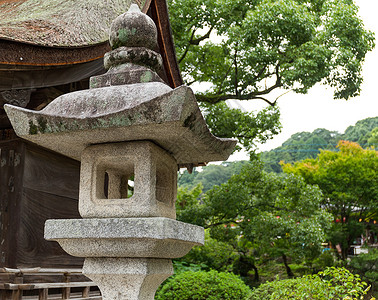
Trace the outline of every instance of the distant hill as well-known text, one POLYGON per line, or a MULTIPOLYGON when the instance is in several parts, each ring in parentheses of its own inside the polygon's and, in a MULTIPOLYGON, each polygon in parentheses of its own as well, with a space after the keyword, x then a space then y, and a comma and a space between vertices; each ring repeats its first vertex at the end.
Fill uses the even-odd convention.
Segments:
POLYGON ((210 165, 203 167, 201 173, 194 169, 192 174, 190 174, 186 171, 179 175, 178 179, 178 183, 179 187, 191 189, 198 185, 198 184, 202 184, 203 190, 201 191, 205 192, 210 189, 214 186, 227 182, 230 177, 234 174, 238 174, 241 170, 244 165, 248 163, 248 161, 239 161, 235 162, 224 162, 220 165, 210 165))
POLYGON ((346 140, 359 143, 363 147, 374 146, 378 148, 378 144, 376 144, 376 139, 372 138, 373 131, 377 133, 378 123, 378 117, 374 117, 358 121, 354 126, 349 126, 343 134, 336 131, 332 131, 322 128, 317 129, 312 132, 299 132, 294 134, 279 147, 262 153, 260 155, 261 160, 265 163, 265 171, 280 173, 282 171, 279 163, 280 161, 291 162, 302 160, 308 158, 315 158, 320 151, 318 149, 325 149, 334 150, 339 140, 346 140))
MULTIPOLYGON (((260 154, 260 158, 265 164, 265 171, 280 173, 282 172, 279 161, 292 162, 309 158, 315 158, 319 152, 319 149, 325 149, 334 150, 339 140, 347 140, 357 142, 364 147, 372 145, 368 142, 372 140, 372 133, 374 129, 378 130, 378 117, 358 121, 354 126, 349 126, 343 134, 336 131, 331 131, 321 128, 317 129, 312 132, 299 132, 294 134, 278 148, 260 154)), ((191 175, 186 171, 180 174, 178 178, 178 185, 183 188, 191 189, 201 183, 203 187, 203 193, 215 186, 224 183, 234 174, 239 174, 242 168, 249 161, 238 161, 236 162, 224 162, 219 165, 210 165, 202 168, 201 172, 195 169, 191 175)), ((378 149, 378 144, 376 140, 375 145, 378 149)))

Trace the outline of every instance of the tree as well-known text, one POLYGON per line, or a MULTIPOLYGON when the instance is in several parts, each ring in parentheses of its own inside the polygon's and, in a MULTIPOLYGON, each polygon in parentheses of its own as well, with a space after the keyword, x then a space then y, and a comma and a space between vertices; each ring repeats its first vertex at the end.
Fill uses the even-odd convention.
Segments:
POLYGON ((238 143, 235 149, 239 150, 243 148, 250 153, 251 157, 254 157, 254 152, 256 143, 264 143, 279 133, 281 129, 280 118, 280 113, 277 107, 268 107, 256 113, 252 112, 244 112, 239 109, 233 109, 229 107, 223 102, 215 104, 202 103, 201 107, 202 107, 205 115, 205 119, 213 134, 221 138, 228 138, 232 137, 237 139, 238 143))
POLYGON ((363 221, 367 220, 373 215, 377 213, 378 204, 377 202, 378 188, 377 184, 378 180, 378 152, 372 149, 363 149, 356 143, 344 141, 340 141, 338 145, 339 152, 324 150, 314 159, 309 159, 291 164, 283 164, 283 169, 285 173, 295 174, 303 177, 308 184, 317 184, 323 192, 323 198, 322 205, 334 216, 334 226, 331 238, 334 244, 340 244, 342 248, 342 258, 346 258, 349 247, 355 238, 361 235, 363 227, 363 221))
POLYGON ((362 22, 357 15, 358 11, 352 0, 174 0, 168 0, 172 30, 181 71, 186 84, 210 82, 208 89, 196 95, 205 113, 210 129, 215 135, 225 138, 237 138, 239 142, 236 151, 243 147, 253 155, 256 143, 263 143, 280 132, 279 111, 276 105, 277 99, 286 92, 307 93, 309 89, 317 83, 323 83, 335 89, 334 98, 348 99, 359 94, 362 81, 361 67, 367 52, 374 48, 374 34, 365 29, 362 22), (240 110, 230 108, 223 102, 230 99, 245 100, 259 99, 266 102, 269 106, 258 113, 247 113, 240 110))
POLYGON ((358 121, 354 126, 350 126, 346 129, 344 135, 343 133, 342 139, 345 140, 359 143, 361 146, 366 147, 369 143, 368 139, 371 137, 372 132, 374 128, 378 127, 378 117, 373 117, 375 118, 368 118, 358 121))
POLYGON ((282 257, 289 277, 293 275, 288 264, 287 256, 310 261, 320 254, 320 244, 325 238, 323 229, 329 224, 330 219, 329 215, 320 209, 321 193, 317 187, 305 184, 299 176, 269 174, 262 171, 262 164, 256 161, 250 163, 243 168, 240 174, 232 176, 226 183, 219 186, 215 186, 205 194, 194 204, 180 210, 179 220, 193 223, 208 228, 212 238, 232 245, 239 256, 240 269, 235 272, 239 272, 247 265, 256 272, 254 278, 258 278, 257 269, 255 263, 255 254, 251 250, 252 246, 257 251, 270 254, 275 257, 282 257))
POLYGON ((367 141, 369 145, 376 145, 374 146, 378 147, 378 126, 376 127, 370 132, 369 137, 367 141))
POLYGON ((213 85, 205 92, 198 95, 197 100, 213 104, 228 99, 250 100, 261 99, 273 106, 277 100, 269 99, 271 92, 280 88, 306 94, 311 87, 320 82, 335 88, 334 97, 340 99, 348 99, 359 94, 362 81, 361 74, 361 66, 367 52, 372 50, 374 46, 373 33, 365 29, 358 15, 358 9, 352 0, 255 0, 251 1, 241 0, 169 0, 171 23, 181 70, 187 83, 200 82, 209 82, 213 85))
POLYGON ((209 236, 208 231, 205 231, 205 244, 202 246, 196 246, 183 258, 176 260, 187 265, 200 265, 202 270, 209 271, 209 270, 224 271, 224 272, 231 271, 234 263, 237 259, 237 255, 233 246, 228 243, 223 242, 213 239, 209 236))

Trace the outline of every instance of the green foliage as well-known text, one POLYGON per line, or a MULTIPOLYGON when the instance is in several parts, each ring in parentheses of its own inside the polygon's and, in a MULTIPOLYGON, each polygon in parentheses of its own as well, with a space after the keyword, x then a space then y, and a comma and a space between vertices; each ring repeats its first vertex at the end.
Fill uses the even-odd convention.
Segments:
POLYGON ((377 149, 378 147, 378 126, 376 127, 368 134, 367 135, 367 141, 368 145, 371 145, 376 147, 377 149))
POLYGON ((201 271, 203 267, 207 267, 205 265, 201 264, 189 263, 185 261, 181 261, 175 260, 173 261, 174 273, 175 275, 180 274, 186 272, 196 272, 201 271))
POLYGON ((201 104, 204 109, 206 122, 214 135, 221 138, 230 138, 234 137, 238 140, 238 144, 235 149, 239 150, 243 148, 247 151, 251 151, 252 155, 257 143, 264 143, 279 133, 281 128, 279 111, 277 107, 270 107, 263 109, 257 113, 249 112, 243 112, 239 109, 233 109, 228 107, 223 101, 219 103, 210 105, 208 104, 201 104))
POLYGON ((168 0, 171 24, 179 63, 184 80, 188 84, 206 82, 210 87, 205 91, 197 94, 197 100, 201 102, 211 131, 217 136, 227 138, 233 137, 238 139, 237 151, 243 147, 253 155, 256 143, 263 143, 280 132, 279 111, 276 105, 278 97, 273 99, 272 93, 279 89, 283 94, 289 91, 305 93, 318 82, 335 88, 334 98, 348 99, 359 94, 362 80, 361 69, 366 53, 374 48, 374 34, 365 29, 358 15, 358 9, 351 0, 232 0, 168 0), (263 100, 271 106, 256 113, 247 113, 237 109, 230 108, 223 102, 230 99, 247 100, 256 99, 263 100))
POLYGON ((320 271, 325 269, 328 267, 333 267, 339 265, 339 263, 336 256, 333 251, 329 250, 328 251, 324 251, 319 257, 314 260, 313 264, 313 268, 318 271, 320 271))
POLYGON ((362 279, 366 280, 375 285, 378 284, 378 249, 374 248, 370 248, 368 253, 364 253, 357 256, 353 256, 348 266, 355 272, 361 275, 362 279))
POLYGON ((339 239, 331 242, 335 244, 342 243, 343 257, 345 260, 348 249, 355 237, 361 234, 363 228, 358 219, 367 220, 372 214, 376 213, 378 208, 377 198, 378 190, 378 151, 370 149, 363 150, 357 143, 342 141, 338 144, 339 152, 327 151, 322 151, 316 159, 307 159, 303 161, 292 164, 283 164, 283 172, 299 175, 303 177, 308 184, 317 184, 323 192, 323 205, 334 217, 335 223, 332 234, 339 239))
POLYGON ((192 173, 189 173, 186 169, 183 173, 179 173, 178 178, 178 186, 184 188, 186 187, 190 189, 196 186, 197 184, 194 183, 194 181, 199 172, 195 169, 197 168, 193 168, 192 173))
POLYGON ((226 183, 209 191, 203 199, 204 203, 204 209, 208 218, 207 224, 211 229, 211 234, 218 239, 234 239, 241 231, 246 239, 258 244, 268 252, 274 255, 281 255, 287 252, 297 257, 310 260, 320 254, 320 244, 325 239, 324 230, 329 224, 330 217, 320 209, 321 194, 318 188, 305 184, 301 178, 293 176, 282 176, 264 173, 261 169, 261 165, 252 163, 245 167, 239 175, 235 175, 226 183), (234 224, 234 228, 223 226, 234 224))
POLYGON ((202 192, 202 186, 203 185, 199 184, 190 190, 186 188, 179 187, 177 192, 176 209, 177 220, 184 222, 188 222, 194 224, 198 224, 198 225, 202 224, 202 220, 200 214, 198 213, 199 209, 200 200, 200 196, 202 192))
MULTIPOLYGON (((219 186, 215 186, 204 194, 201 199, 196 202, 195 211, 189 207, 179 214, 187 216, 186 221, 208 228, 212 239, 232 245, 244 265, 255 266, 255 262, 249 260, 252 256, 251 248, 276 256, 291 256, 297 259, 304 259, 309 263, 321 253, 321 242, 325 240, 324 229, 330 225, 330 216, 320 208, 321 192, 317 187, 306 184, 300 177, 265 173, 262 169, 262 165, 257 160, 244 165, 240 173, 232 176, 227 182, 219 186)), ((244 271, 243 276, 248 275, 244 271)))
POLYGON ((345 132, 342 137, 343 140, 346 140, 359 143, 361 146, 366 147, 368 142, 368 138, 370 137, 372 131, 377 127, 378 127, 378 117, 373 117, 375 118, 367 118, 359 121, 353 126, 349 126, 345 131, 345 132))
POLYGON ((203 300, 217 300, 221 299, 240 300, 245 300, 249 299, 251 291, 237 276, 231 273, 225 273, 212 270, 208 272, 203 271, 195 272, 185 272, 178 275, 167 281, 157 293, 155 297, 156 300, 190 300, 194 299, 203 300))
POLYGON ((335 149, 336 145, 341 138, 341 134, 335 131, 331 131, 322 128, 318 128, 311 133, 309 132, 299 132, 294 134, 286 141, 281 146, 269 151, 260 154, 260 158, 264 163, 264 168, 266 171, 278 173, 283 172, 280 163, 281 161, 288 162, 293 162, 302 160, 308 158, 315 158, 320 153, 320 149, 335 149))
POLYGON ((194 265, 196 264, 200 264, 202 270, 210 271, 211 269, 219 271, 228 271, 232 270, 232 266, 237 256, 235 253, 234 248, 230 244, 212 239, 209 235, 206 231, 205 246, 197 246, 192 249, 182 260, 187 264, 189 263, 194 265))
POLYGON ((203 167, 201 172, 194 170, 192 174, 190 174, 185 170, 183 174, 179 175, 178 183, 181 188, 185 188, 192 189, 200 184, 202 187, 202 192, 206 192, 216 185, 220 185, 226 182, 231 176, 235 174, 239 174, 243 166, 249 162, 247 161, 239 161, 235 162, 224 162, 220 165, 213 165, 213 164, 203 167))
POLYGON ((258 288, 252 291, 252 296, 249 300, 296 300, 315 299, 322 300, 363 299, 363 295, 367 294, 366 283, 361 281, 358 275, 354 275, 344 268, 327 268, 326 270, 315 275, 309 275, 294 279, 279 280, 263 284, 258 288))
POLYGON ((187 83, 195 82, 211 82, 213 87, 199 96, 199 100, 213 103, 228 99, 262 99, 273 104, 266 96, 274 89, 282 88, 305 94, 314 84, 321 82, 329 85, 335 89, 334 97, 346 99, 358 95, 361 83, 361 65, 367 52, 372 50, 374 46, 373 33, 365 29, 358 15, 358 9, 351 0, 256 0, 252 1, 240 0, 169 0, 169 5, 172 28, 181 70, 187 83))
POLYGON ((341 257, 345 259, 348 250, 351 244, 355 239, 360 237, 364 232, 364 223, 360 222, 354 219, 356 216, 351 217, 353 218, 349 218, 348 222, 340 222, 342 220, 338 216, 334 219, 338 221, 333 223, 331 229, 327 233, 327 237, 330 242, 334 245, 340 245, 343 250, 344 248, 344 256, 341 257))

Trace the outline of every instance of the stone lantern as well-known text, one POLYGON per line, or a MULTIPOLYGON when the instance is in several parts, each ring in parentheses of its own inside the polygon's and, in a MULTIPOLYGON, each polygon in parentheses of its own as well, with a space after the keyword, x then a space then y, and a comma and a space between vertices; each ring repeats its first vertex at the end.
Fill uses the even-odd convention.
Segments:
POLYGON ((83 272, 99 286, 104 300, 117 299, 135 299, 151 300, 160 284, 173 273, 171 259, 184 256, 194 245, 204 244, 204 228, 176 221, 175 204, 177 188, 177 166, 193 166, 212 161, 226 160, 235 146, 234 140, 216 138, 209 132, 190 87, 182 86, 172 90, 158 75, 163 66, 161 56, 157 52, 157 33, 155 25, 151 19, 140 11, 137 5, 132 5, 129 11, 116 18, 111 27, 110 42, 113 50, 105 55, 104 62, 108 72, 103 75, 91 77, 91 89, 61 95, 41 111, 33 111, 8 105, 4 106, 17 135, 41 146, 81 161, 79 209, 82 219, 48 220, 45 225, 45 238, 58 242, 65 251, 74 256, 85 257, 83 272))

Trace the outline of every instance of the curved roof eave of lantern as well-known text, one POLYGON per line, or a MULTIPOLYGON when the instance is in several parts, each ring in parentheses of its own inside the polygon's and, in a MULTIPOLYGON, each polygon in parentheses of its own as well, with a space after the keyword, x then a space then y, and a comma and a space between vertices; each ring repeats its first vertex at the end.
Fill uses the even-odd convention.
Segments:
POLYGON ((51 0, 47 1, 31 0, 6 0, 0 2, 0 13, 2 17, 0 21, 0 90, 21 89, 29 89, 64 84, 81 80, 105 71, 103 67, 103 56, 110 48, 108 41, 108 34, 111 22, 119 15, 127 11, 132 3, 137 3, 142 11, 151 15, 158 28, 159 49, 164 61, 164 70, 161 76, 171 87, 176 87, 182 84, 170 29, 167 6, 165 0, 65 0, 51 0))

